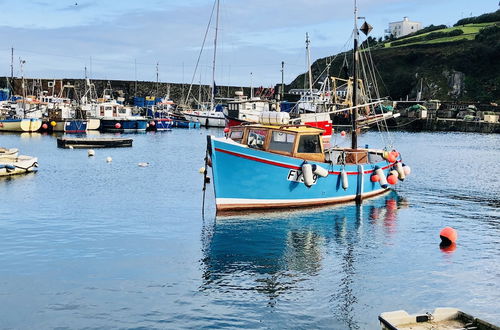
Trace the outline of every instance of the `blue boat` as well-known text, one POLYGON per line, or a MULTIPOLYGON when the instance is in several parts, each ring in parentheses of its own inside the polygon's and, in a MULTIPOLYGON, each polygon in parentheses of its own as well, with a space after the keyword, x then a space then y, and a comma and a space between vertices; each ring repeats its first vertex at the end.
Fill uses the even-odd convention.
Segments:
POLYGON ((212 166, 212 170, 217 212, 257 209, 307 207, 353 201, 357 201, 386 192, 390 189, 390 184, 404 179, 409 172, 409 167, 404 165, 399 154, 395 151, 367 149, 337 148, 324 149, 322 136, 323 130, 303 125, 295 126, 279 126, 256 124, 232 127, 227 137, 219 138, 212 136, 207 136, 207 164, 212 166))
POLYGON ((137 119, 132 117, 125 118, 121 118, 117 117, 118 118, 101 118, 101 125, 100 130, 107 132, 133 133, 137 132, 146 131, 147 125, 148 127, 148 122, 145 118, 141 117, 137 117, 137 119))
MULTIPOLYGON (((353 76, 349 79, 352 86, 349 106, 341 110, 351 112, 351 147, 325 148, 323 139, 324 129, 305 125, 286 125, 277 120, 269 120, 265 123, 231 127, 224 137, 208 136, 205 163, 205 191, 207 180, 207 165, 212 167, 213 183, 215 194, 216 210, 218 214, 244 210, 309 207, 354 201, 360 202, 366 198, 387 192, 400 180, 404 180, 410 172, 410 168, 403 163, 400 153, 388 146, 381 149, 358 148, 359 119, 358 111, 364 110, 363 115, 368 115, 367 111, 374 112, 374 107, 382 103, 379 99, 373 101, 365 94, 356 94, 363 91, 360 81, 370 82, 370 76, 358 78, 357 73, 359 54, 357 47, 358 41, 357 27, 354 32, 353 64, 352 69, 353 76), (364 100, 363 104, 358 105, 357 100, 364 100)), ((367 34, 371 28, 365 23, 361 30, 367 34)), ((373 82, 366 86, 377 86, 373 82)), ((359 70, 365 73, 370 70, 359 70)))
POLYGON ((86 133, 87 129, 87 122, 86 120, 78 119, 62 119, 64 120, 59 120, 51 121, 49 126, 47 127, 52 127, 52 131, 54 132, 75 133, 86 133))
POLYGON ((200 128, 201 126, 202 125, 198 122, 189 121, 184 119, 176 119, 174 118, 172 123, 172 127, 177 128, 190 128, 188 129, 195 128, 200 128))

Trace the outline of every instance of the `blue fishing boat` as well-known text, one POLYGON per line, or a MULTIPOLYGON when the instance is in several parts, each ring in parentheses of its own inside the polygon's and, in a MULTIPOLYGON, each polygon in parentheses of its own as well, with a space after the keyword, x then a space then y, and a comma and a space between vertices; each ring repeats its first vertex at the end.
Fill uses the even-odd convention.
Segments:
POLYGON ((101 120, 100 130, 106 132, 132 133, 137 132, 145 132, 148 125, 148 120, 142 116, 134 115, 131 108, 118 103, 115 100, 111 101, 100 103, 97 110, 99 111, 96 117, 101 120))
POLYGON ((134 133, 135 132, 145 131, 147 127, 148 123, 146 119, 141 117, 135 118, 132 116, 128 118, 107 118, 105 117, 101 118, 101 125, 100 130, 107 132, 134 133))
MULTIPOLYGON (((345 110, 351 112, 351 146, 326 148, 322 136, 326 132, 322 129, 306 125, 287 125, 278 121, 232 127, 224 137, 208 136, 205 163, 205 190, 207 180, 207 166, 212 166, 213 182, 217 212, 230 212, 242 210, 307 207, 361 200, 389 191, 391 186, 404 179, 410 172, 410 168, 403 164, 401 156, 390 144, 380 149, 358 148, 358 110, 373 109, 382 102, 370 100, 362 104, 357 103, 358 80, 368 81, 367 77, 358 78, 357 72, 358 50, 358 30, 356 26, 355 30, 351 106, 345 110)), ((361 30, 368 30, 366 21, 361 30)))
POLYGON ((254 124, 245 126, 233 127, 227 137, 219 138, 208 135, 207 156, 207 163, 212 166, 217 211, 232 211, 241 210, 316 206, 364 199, 388 191, 391 185, 403 180, 409 173, 409 167, 402 163, 401 155, 396 151, 381 150, 361 148, 324 148, 322 136, 323 130, 303 125, 294 126, 288 125, 283 126, 254 124))

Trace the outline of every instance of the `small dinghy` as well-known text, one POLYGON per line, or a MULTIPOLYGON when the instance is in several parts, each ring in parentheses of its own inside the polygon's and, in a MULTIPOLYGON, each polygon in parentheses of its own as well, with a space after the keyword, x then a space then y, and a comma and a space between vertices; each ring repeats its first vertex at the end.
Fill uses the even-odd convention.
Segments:
POLYGON ((483 320, 476 318, 455 308, 436 308, 433 313, 417 314, 409 314, 403 310, 382 313, 379 317, 379 320, 381 324, 382 330, 400 330, 404 329, 421 330, 476 330, 500 330, 500 328, 483 320))
POLYGON ((6 156, 0 157, 0 176, 8 176, 12 175, 23 174, 37 171, 38 164, 36 159, 38 158, 24 155, 20 155, 18 156, 6 156))
POLYGON ((0 147, 0 158, 5 157, 16 157, 18 154, 18 149, 14 148, 9 148, 11 149, 0 147))

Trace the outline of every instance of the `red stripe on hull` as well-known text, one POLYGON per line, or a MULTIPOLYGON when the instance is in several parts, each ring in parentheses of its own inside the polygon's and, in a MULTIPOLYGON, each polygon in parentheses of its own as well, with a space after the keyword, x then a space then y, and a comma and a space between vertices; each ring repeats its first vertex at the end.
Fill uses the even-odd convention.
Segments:
MULTIPOLYGON (((215 152, 216 151, 232 155, 238 157, 247 159, 263 163, 281 167, 292 169, 300 170, 301 168, 297 166, 281 163, 260 158, 255 157, 234 152, 228 150, 224 150, 219 148, 215 148, 215 152)), ((340 175, 341 172, 335 171, 329 171, 328 174, 340 175)), ((360 173, 358 172, 346 172, 347 175, 357 175, 360 173)), ((392 163, 382 168, 384 170, 394 165, 396 163, 392 163)), ((364 174, 374 173, 374 170, 366 170, 368 171, 363 171, 364 174)))

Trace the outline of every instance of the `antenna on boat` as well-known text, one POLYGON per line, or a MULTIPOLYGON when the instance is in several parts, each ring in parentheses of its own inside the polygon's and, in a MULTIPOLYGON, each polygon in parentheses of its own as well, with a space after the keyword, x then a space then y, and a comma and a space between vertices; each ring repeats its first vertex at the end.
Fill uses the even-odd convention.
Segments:
POLYGON ((281 63, 281 79, 282 77, 281 82, 281 101, 285 100, 284 99, 284 64, 285 64, 283 60, 281 63))

